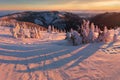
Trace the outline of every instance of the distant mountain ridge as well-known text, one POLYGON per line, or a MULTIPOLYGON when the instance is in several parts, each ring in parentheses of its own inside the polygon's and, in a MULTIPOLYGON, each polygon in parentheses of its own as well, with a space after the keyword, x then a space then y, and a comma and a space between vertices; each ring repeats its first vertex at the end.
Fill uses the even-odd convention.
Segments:
POLYGON ((37 24, 46 28, 48 28, 49 25, 51 25, 58 29, 64 29, 69 30, 71 28, 75 29, 79 28, 76 26, 81 25, 82 21, 82 17, 81 19, 78 15, 66 12, 52 11, 35 12, 29 11, 25 11, 27 12, 20 12, 7 15, 0 18, 0 20, 5 20, 9 21, 11 20, 23 22, 28 22, 32 23, 37 24))
POLYGON ((94 24, 97 25, 102 28, 102 27, 106 26, 110 29, 111 28, 115 28, 120 26, 120 13, 118 12, 110 12, 108 13, 107 11, 106 13, 100 14, 95 16, 91 18, 91 22, 92 22, 96 23, 94 24))
MULTIPOLYGON (((80 26, 81 26, 83 18, 79 16, 82 14, 75 14, 68 12, 51 11, 42 11, 38 12, 32 11, 27 11, 23 12, 19 12, 10 14, 0 17, 0 21, 7 21, 3 23, 7 23, 8 26, 10 24, 11 25, 18 22, 19 23, 21 24, 27 22, 27 24, 29 27, 31 23, 33 28, 35 25, 36 27, 36 25, 40 27, 46 28, 47 29, 49 25, 51 25, 55 27, 57 29, 62 30, 66 29, 64 30, 68 31, 72 28, 77 30, 79 25, 80 26)), ((96 25, 98 25, 102 30, 104 26, 108 26, 109 30, 111 28, 116 28, 114 27, 120 26, 120 13, 116 12, 110 12, 108 13, 102 13, 95 16, 89 18, 90 22, 92 22, 96 25)))

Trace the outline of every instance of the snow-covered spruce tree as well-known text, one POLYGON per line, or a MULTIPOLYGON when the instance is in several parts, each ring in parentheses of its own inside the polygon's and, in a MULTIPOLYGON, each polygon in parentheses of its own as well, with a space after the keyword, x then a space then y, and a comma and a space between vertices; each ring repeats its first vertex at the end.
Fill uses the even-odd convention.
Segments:
POLYGON ((113 40, 114 34, 114 30, 108 30, 105 37, 106 37, 105 40, 105 42, 112 42, 113 40))
POLYGON ((94 34, 93 33, 93 38, 94 42, 97 42, 100 30, 96 24, 94 34))
POLYGON ((34 38, 35 37, 35 33, 33 28, 31 26, 30 33, 30 38, 34 38))
POLYGON ((26 29, 25 30, 25 38, 30 38, 30 29, 28 28, 26 29))
POLYGON ((99 31, 98 38, 97 37, 97 42, 102 42, 103 40, 104 35, 103 31, 99 31))
POLYGON ((55 32, 55 29, 53 25, 52 26, 52 30, 51 28, 52 32, 55 32))
POLYGON ((104 36, 103 37, 103 41, 106 42, 107 41, 108 31, 107 26, 105 26, 103 32, 104 36))
POLYGON ((104 32, 103 30, 104 35, 103 40, 105 42, 112 42, 113 41, 115 37, 116 37, 118 36, 114 35, 115 33, 114 29, 112 29, 108 30, 107 27, 104 27, 104 32))
POLYGON ((52 31, 52 29, 50 25, 48 27, 48 33, 51 33, 52 31))
POLYGON ((90 28, 89 30, 89 23, 91 23, 87 20, 83 20, 83 22, 81 26, 80 28, 79 26, 79 33, 80 33, 82 37, 82 41, 83 43, 87 43, 88 41, 88 36, 90 28))
POLYGON ((29 38, 30 37, 29 30, 26 24, 24 23, 23 22, 22 26, 24 34, 21 35, 24 35, 24 38, 29 38))
POLYGON ((105 26, 103 32, 103 33, 107 33, 108 31, 107 26, 105 26))
POLYGON ((42 34, 41 36, 42 32, 41 34, 41 28, 38 28, 38 37, 41 38, 42 34))
POLYGON ((24 39, 25 37, 24 27, 22 26, 20 26, 19 34, 19 38, 24 39))
POLYGON ((119 40, 119 38, 118 38, 120 35, 120 28, 118 28, 114 30, 114 34, 113 41, 115 42, 119 40))
POLYGON ((55 30, 56 33, 59 33, 60 31, 57 27, 55 30))
POLYGON ((95 28, 95 32, 99 32, 99 30, 100 30, 98 26, 96 24, 95 28))
POLYGON ((66 35, 66 39, 69 41, 67 42, 71 42, 71 32, 67 32, 66 35))
POLYGON ((82 37, 80 37, 80 34, 75 30, 74 29, 71 33, 71 36, 73 45, 78 45, 82 43, 82 37))
POLYGON ((81 33, 82 37, 82 42, 84 43, 88 43, 88 33, 84 26, 82 26, 82 28, 80 29, 82 29, 81 33))
POLYGON ((90 28, 92 31, 93 33, 95 31, 95 27, 94 23, 91 23, 90 28))
POLYGON ((98 26, 95 27, 94 23, 91 23, 90 30, 88 38, 89 42, 96 42, 98 38, 99 33, 99 29, 98 26))
POLYGON ((15 38, 17 38, 16 31, 15 33, 15 28, 13 27, 10 28, 11 35, 15 38))
POLYGON ((35 38, 39 39, 37 38, 39 38, 38 28, 35 27, 35 38))
POLYGON ((66 30, 64 28, 63 33, 66 33, 66 30))
POLYGON ((82 25, 85 26, 87 22, 84 18, 83 21, 82 25))
POLYGON ((65 31, 63 29, 59 29, 58 31, 59 33, 63 33, 65 31))
POLYGON ((12 35, 14 38, 18 38, 19 36, 18 35, 20 27, 18 23, 16 23, 16 26, 10 28, 10 31, 12 35))
POLYGON ((33 28, 34 35, 33 38, 37 38, 37 29, 35 28, 33 28))
POLYGON ((88 37, 88 42, 93 42, 93 36, 94 32, 90 29, 90 31, 88 37))
POLYGON ((55 32, 58 33, 59 32, 57 28, 56 28, 55 32))
POLYGON ((85 26, 87 34, 88 35, 90 31, 89 24, 90 26, 90 21, 88 21, 90 20, 86 21, 86 25, 85 26))

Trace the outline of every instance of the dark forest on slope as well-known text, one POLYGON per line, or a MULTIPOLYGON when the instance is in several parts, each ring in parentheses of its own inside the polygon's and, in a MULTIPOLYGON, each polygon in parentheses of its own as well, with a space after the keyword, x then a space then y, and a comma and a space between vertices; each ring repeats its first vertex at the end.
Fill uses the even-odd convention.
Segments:
POLYGON ((97 25, 101 28, 103 29, 104 26, 107 26, 109 29, 119 27, 120 25, 120 13, 115 13, 117 12, 107 13, 109 12, 97 15, 96 16, 91 18, 91 22, 92 22, 96 25, 97 25))

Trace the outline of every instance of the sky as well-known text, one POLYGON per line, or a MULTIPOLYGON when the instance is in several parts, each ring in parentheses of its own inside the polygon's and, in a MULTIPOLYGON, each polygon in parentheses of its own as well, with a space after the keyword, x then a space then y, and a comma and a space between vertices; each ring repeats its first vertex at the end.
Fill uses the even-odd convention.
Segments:
POLYGON ((0 10, 106 10, 117 11, 119 10, 120 12, 120 0, 0 0, 0 10))

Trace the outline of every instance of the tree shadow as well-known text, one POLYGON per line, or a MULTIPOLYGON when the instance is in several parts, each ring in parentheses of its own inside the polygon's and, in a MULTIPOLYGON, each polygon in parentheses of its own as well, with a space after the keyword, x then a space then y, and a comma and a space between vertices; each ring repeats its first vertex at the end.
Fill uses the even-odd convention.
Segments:
POLYGON ((29 69, 23 71, 19 70, 19 72, 31 72, 41 70, 47 70, 56 69, 61 67, 67 64, 67 63, 71 63, 69 62, 73 61, 75 62, 66 68, 67 69, 77 66, 81 61, 84 61, 82 60, 86 59, 90 56, 94 54, 100 47, 100 46, 103 44, 99 45, 95 44, 97 45, 93 44, 95 45, 90 44, 88 45, 84 48, 83 49, 79 48, 69 53, 69 54, 73 54, 69 57, 66 57, 66 58, 55 61, 49 64, 45 64, 44 66, 41 66, 29 69))
POLYGON ((110 42, 107 46, 106 49, 112 46, 113 46, 114 42, 110 42))
POLYGON ((32 47, 27 48, 29 47, 17 46, 6 46, 8 45, 1 46, 0 44, 0 55, 9 56, 15 57, 24 58, 36 55, 38 54, 39 56, 39 51, 46 49, 47 48, 42 47, 44 48, 36 48, 36 49, 32 47), (33 55, 33 53, 34 53, 34 54, 33 55))
MULTIPOLYGON (((36 51, 38 50, 31 52, 33 51, 30 51, 26 54, 26 52, 22 54, 24 54, 28 55, 26 57, 36 56, 31 58, 27 58, 24 60, 6 60, 0 59, 0 63, 16 64, 24 65, 28 66, 30 64, 34 64, 42 62, 44 62, 44 64, 41 66, 36 67, 32 68, 28 68, 25 70, 16 70, 19 72, 32 72, 41 70, 43 71, 48 70, 55 69, 65 66, 66 64, 71 63, 71 64, 72 65, 66 66, 65 70, 66 69, 68 69, 76 66, 82 61, 86 59, 92 55, 99 49, 102 44, 103 43, 97 43, 99 44, 93 43, 94 44, 90 43, 92 44, 87 44, 80 46, 69 47, 69 46, 67 47, 63 46, 65 47, 60 47, 56 49, 55 46, 52 46, 49 50, 48 48, 48 53, 47 50, 43 50, 43 53, 42 50, 38 51, 40 50, 36 51), (48 64, 45 63, 47 61, 53 61, 48 64), (55 58, 57 58, 57 60, 52 60, 55 58), (70 62, 73 62, 74 60, 74 63, 72 63, 70 62), (67 57, 62 57, 65 56, 67 57), (63 58, 58 58, 61 57, 63 58)), ((14 54, 16 55, 8 55, 13 53, 11 51, 11 53, 8 52, 7 54, 3 54, 7 52, 5 52, 4 51, 2 55, 0 52, 0 55, 9 56, 20 57, 18 58, 25 57, 20 54, 22 53, 17 53, 15 52, 14 54)))
POLYGON ((12 35, 4 34, 0 34, 0 37, 10 38, 14 38, 13 37, 12 35))
POLYGON ((101 50, 102 51, 107 54, 116 54, 120 52, 119 49, 120 51, 119 46, 120 45, 116 42, 108 42, 110 43, 106 43, 100 48, 101 50))
MULTIPOLYGON (((19 45, 18 46, 16 45, 9 45, 11 44, 5 45, 1 44, 0 47, 0 55, 9 56, 21 58, 27 58, 35 56, 38 56, 43 54, 47 54, 55 50, 59 50, 59 49, 55 49, 53 50, 52 48, 54 47, 47 45, 47 47, 45 46, 32 46, 28 47, 21 45, 23 46, 19 45), (49 47, 51 48, 46 48, 49 47), (45 51, 46 49, 46 53, 45 51)), ((59 48, 61 49, 63 48, 59 48)))

